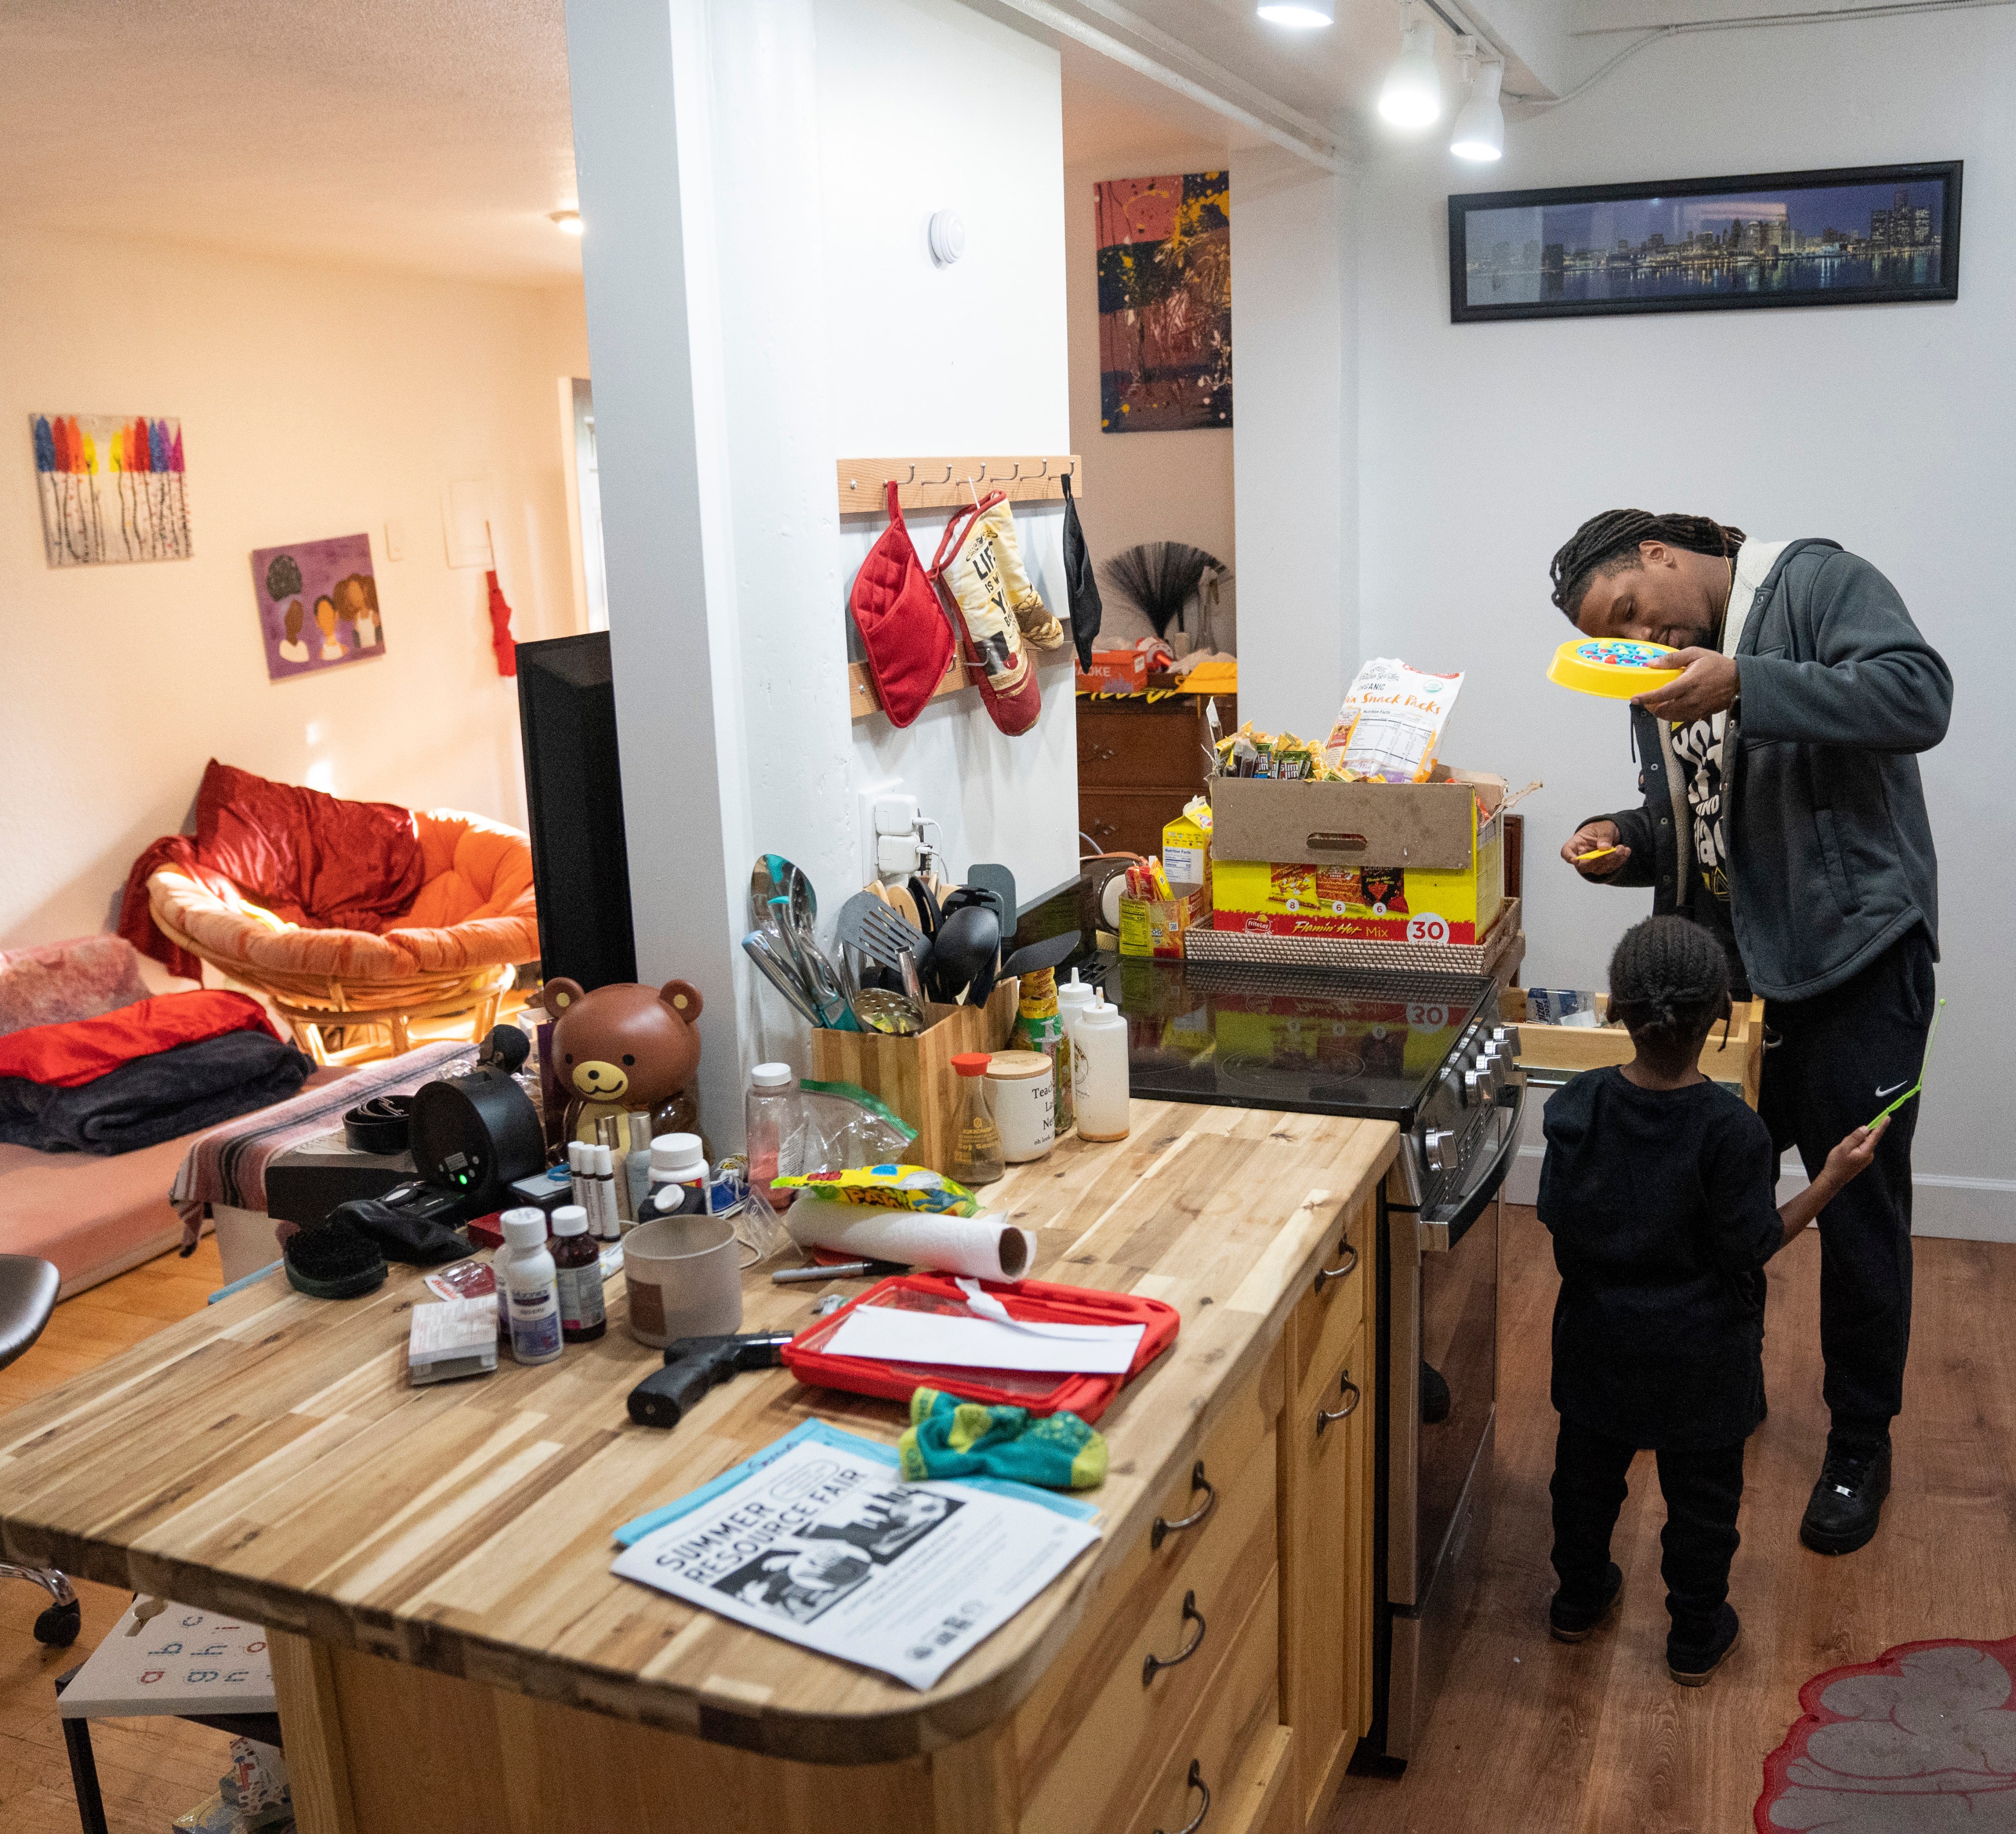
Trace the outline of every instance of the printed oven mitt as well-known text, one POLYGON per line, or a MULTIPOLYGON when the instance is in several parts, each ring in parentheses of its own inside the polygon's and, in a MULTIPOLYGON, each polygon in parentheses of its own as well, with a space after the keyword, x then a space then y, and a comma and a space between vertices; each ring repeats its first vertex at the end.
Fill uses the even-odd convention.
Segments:
POLYGON ((861 565, 850 595, 849 606, 862 639, 865 659, 882 709, 894 725, 905 728, 913 721, 941 682, 952 660, 954 638, 939 600, 911 541, 901 511, 895 480, 887 486, 890 523, 861 565))
MULTIPOLYGON (((1006 516, 1006 501, 998 491, 954 513, 948 523, 928 576, 949 599, 965 635, 965 660, 975 672, 985 703, 999 730, 1012 737, 1031 729, 1040 714, 1040 689, 1021 622, 1017 615, 995 521, 989 521, 989 512, 999 508, 1006 516)), ((1030 592, 1017 554, 1016 566, 1025 592, 1030 592)), ((1061 642, 1061 628, 1048 620, 1061 642)))

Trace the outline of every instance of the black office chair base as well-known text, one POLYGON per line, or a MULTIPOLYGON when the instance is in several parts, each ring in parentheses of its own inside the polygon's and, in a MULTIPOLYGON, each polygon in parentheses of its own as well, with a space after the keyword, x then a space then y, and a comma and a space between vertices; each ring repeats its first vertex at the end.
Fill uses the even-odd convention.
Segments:
POLYGON ((81 1602, 74 1598, 68 1602, 52 1605, 41 1613, 33 1624, 32 1634, 38 1642, 52 1647, 67 1647, 76 1642, 81 1628, 81 1602))

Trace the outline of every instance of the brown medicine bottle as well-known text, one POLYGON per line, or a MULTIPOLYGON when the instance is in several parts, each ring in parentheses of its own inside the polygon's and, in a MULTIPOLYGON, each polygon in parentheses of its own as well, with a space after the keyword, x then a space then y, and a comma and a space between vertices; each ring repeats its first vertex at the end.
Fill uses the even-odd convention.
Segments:
POLYGON ((563 1340, 571 1343, 591 1341, 603 1336, 607 1329, 600 1262, 601 1243, 588 1232, 586 1212, 581 1206, 562 1206, 553 1214, 550 1250, 556 1271, 556 1284, 563 1340))

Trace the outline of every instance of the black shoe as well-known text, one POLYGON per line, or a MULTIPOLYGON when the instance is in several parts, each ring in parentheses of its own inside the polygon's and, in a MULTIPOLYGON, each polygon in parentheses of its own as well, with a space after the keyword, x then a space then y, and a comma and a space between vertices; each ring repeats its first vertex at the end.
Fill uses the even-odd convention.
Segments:
POLYGON ((1607 1567, 1600 1599, 1591 1607, 1564 1606, 1558 1591, 1550 1606, 1550 1633, 1555 1640, 1574 1645, 1588 1638, 1615 1606, 1621 1592, 1623 1576, 1618 1566, 1612 1562, 1607 1567))
POLYGON ((1732 1649, 1740 1634, 1740 1620, 1734 1609, 1725 1602, 1719 1609, 1711 1634, 1705 1642, 1682 1644, 1669 1635, 1667 1647, 1667 1663, 1671 1679, 1682 1686, 1698 1687, 1705 1684, 1732 1649))
POLYGON ((1843 1555, 1859 1550, 1873 1537, 1878 1527, 1882 1505, 1891 1488, 1892 1458, 1887 1444, 1878 1450, 1845 1450, 1831 1447, 1810 1498, 1800 1527, 1800 1539, 1806 1547, 1824 1555, 1843 1555))

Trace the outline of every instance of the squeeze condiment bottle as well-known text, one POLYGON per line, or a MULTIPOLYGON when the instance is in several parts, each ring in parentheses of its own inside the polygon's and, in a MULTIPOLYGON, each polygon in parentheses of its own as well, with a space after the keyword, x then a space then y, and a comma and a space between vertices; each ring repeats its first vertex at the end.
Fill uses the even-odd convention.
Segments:
POLYGON ((1055 1128, 1059 1136, 1070 1131, 1075 1126, 1075 1090, 1073 1079, 1070 1039, 1076 1020, 1085 1007, 1100 997, 1098 989, 1080 980, 1078 969, 1073 969, 1069 980, 1059 984, 1056 991, 1064 1042, 1057 1055, 1058 1082, 1055 1128))
POLYGON ((549 1250, 556 1270, 556 1287, 563 1339, 567 1342, 588 1342, 603 1336, 607 1329, 599 1242, 589 1233, 587 1214, 582 1206, 569 1205, 559 1207, 553 1215, 553 1241, 549 1250))
POLYGON ((1094 1142, 1124 1139, 1130 1131, 1127 1023, 1114 1005, 1099 999, 1084 1006, 1070 1030, 1077 1128, 1081 1138, 1094 1142))
POLYGON ((983 1052, 953 1055, 950 1063, 959 1080, 953 1138, 947 1174, 959 1183, 975 1186, 997 1181, 1005 1175, 1006 1165, 987 1078, 992 1054, 983 1052))
POLYGON ((708 1168, 700 1136, 690 1134, 675 1133, 657 1136, 651 1145, 650 1192, 656 1213, 659 1216, 704 1213, 709 1210, 708 1168))
POLYGON ((506 1273, 509 1283, 513 1356, 520 1364, 542 1364, 558 1358, 562 1350, 562 1331, 554 1262, 545 1244, 546 1220, 542 1212, 525 1208, 506 1213, 500 1218, 509 1254, 506 1273))

